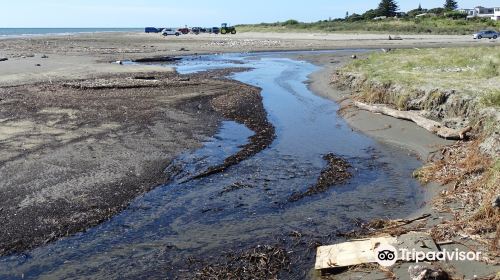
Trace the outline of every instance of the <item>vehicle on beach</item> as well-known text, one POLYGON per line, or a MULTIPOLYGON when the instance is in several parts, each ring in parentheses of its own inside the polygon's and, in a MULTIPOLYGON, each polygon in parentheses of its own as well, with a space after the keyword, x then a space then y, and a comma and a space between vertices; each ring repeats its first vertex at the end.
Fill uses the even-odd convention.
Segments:
POLYGON ((177 30, 170 28, 166 28, 162 31, 162 35, 165 36, 172 36, 170 35, 180 36, 181 34, 182 33, 177 30))
POLYGON ((200 32, 201 28, 199 27, 192 27, 191 29, 191 33, 198 35, 201 31, 200 32))
POLYGON ((229 34, 229 33, 234 35, 235 33, 236 35, 236 30, 234 26, 230 26, 226 23, 222 23, 221 25, 220 32, 222 34, 229 34))
POLYGON ((211 29, 211 33, 218 34, 220 33, 220 28, 218 27, 212 27, 211 29))
POLYGON ((491 30, 483 30, 478 32, 474 34, 473 35, 473 39, 479 39, 486 38, 493 39, 497 39, 499 35, 499 33, 495 31, 491 30))
POLYGON ((146 27, 145 29, 145 33, 160 33, 162 30, 158 28, 154 27, 146 27))
POLYGON ((177 29, 177 31, 185 35, 186 33, 187 35, 190 31, 189 28, 185 27, 186 28, 181 28, 177 29))

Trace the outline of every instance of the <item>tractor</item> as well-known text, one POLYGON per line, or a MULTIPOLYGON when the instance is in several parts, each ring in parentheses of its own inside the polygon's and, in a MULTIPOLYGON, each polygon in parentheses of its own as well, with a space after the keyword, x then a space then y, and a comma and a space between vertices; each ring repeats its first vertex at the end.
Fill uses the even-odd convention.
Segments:
POLYGON ((228 24, 226 23, 222 23, 221 26, 220 33, 223 34, 236 34, 236 30, 234 26, 228 26, 228 24))

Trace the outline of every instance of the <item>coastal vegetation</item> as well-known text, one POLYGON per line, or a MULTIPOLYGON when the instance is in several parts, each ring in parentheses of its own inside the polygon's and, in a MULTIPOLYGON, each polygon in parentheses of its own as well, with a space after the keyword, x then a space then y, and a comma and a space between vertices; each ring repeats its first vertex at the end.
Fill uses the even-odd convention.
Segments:
POLYGON ((431 16, 416 18, 404 17, 406 18, 390 18, 378 20, 366 19, 361 16, 354 18, 326 20, 310 23, 306 23, 293 20, 289 20, 284 22, 266 23, 247 25, 241 25, 237 26, 239 32, 280 32, 284 33, 289 32, 355 32, 385 33, 389 32, 393 34, 437 34, 468 35, 483 29, 500 29, 500 21, 495 21, 488 19, 455 19, 442 16, 431 16))
POLYGON ((451 48, 394 50, 389 53, 379 52, 373 53, 363 60, 357 60, 345 67, 346 71, 359 73, 368 77, 372 80, 383 83, 394 83, 408 87, 416 87, 430 89, 436 88, 453 90, 460 93, 470 95, 481 100, 484 106, 500 106, 500 95, 498 85, 500 85, 500 47, 477 47, 475 48, 451 48))
POLYGON ((238 30, 241 32, 255 31, 260 32, 365 32, 376 33, 387 32, 403 34, 454 34, 465 35, 483 29, 500 29, 500 21, 495 21, 488 18, 467 18, 466 14, 456 10, 458 5, 456 1, 451 0, 447 0, 442 7, 426 9, 420 5, 416 8, 406 12, 398 12, 398 4, 393 0, 382 0, 377 8, 368 10, 362 14, 352 13, 347 12, 344 18, 327 19, 314 22, 302 22, 292 19, 283 22, 265 23, 238 26, 238 30))

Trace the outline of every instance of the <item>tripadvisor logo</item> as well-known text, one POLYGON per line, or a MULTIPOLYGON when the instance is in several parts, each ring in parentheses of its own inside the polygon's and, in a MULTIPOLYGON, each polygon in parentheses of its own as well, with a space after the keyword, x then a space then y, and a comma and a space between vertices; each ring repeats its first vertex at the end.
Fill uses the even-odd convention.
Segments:
POLYGON ((414 249, 410 250, 405 248, 398 250, 390 244, 380 244, 374 251, 375 260, 382 266, 388 267, 392 266, 397 262, 398 258, 404 261, 414 261, 417 263, 427 260, 428 261, 479 261, 480 259, 481 252, 476 252, 468 251, 470 252, 459 251, 458 249, 452 250, 443 249, 443 250, 438 252, 430 251, 426 252, 418 251, 414 249))
POLYGON ((393 265, 397 262, 398 258, 398 253, 395 247, 392 246, 387 244, 382 244, 376 248, 374 252, 375 253, 375 257, 378 263, 383 266, 388 267, 393 265))

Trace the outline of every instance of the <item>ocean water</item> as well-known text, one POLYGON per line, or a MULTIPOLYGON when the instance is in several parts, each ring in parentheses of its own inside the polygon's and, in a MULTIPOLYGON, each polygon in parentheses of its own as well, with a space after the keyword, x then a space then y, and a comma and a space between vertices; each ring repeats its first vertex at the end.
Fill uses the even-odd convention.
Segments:
POLYGON ((52 34, 57 35, 84 33, 105 32, 144 32, 144 28, 0 28, 0 37, 16 37, 31 36, 52 34))

